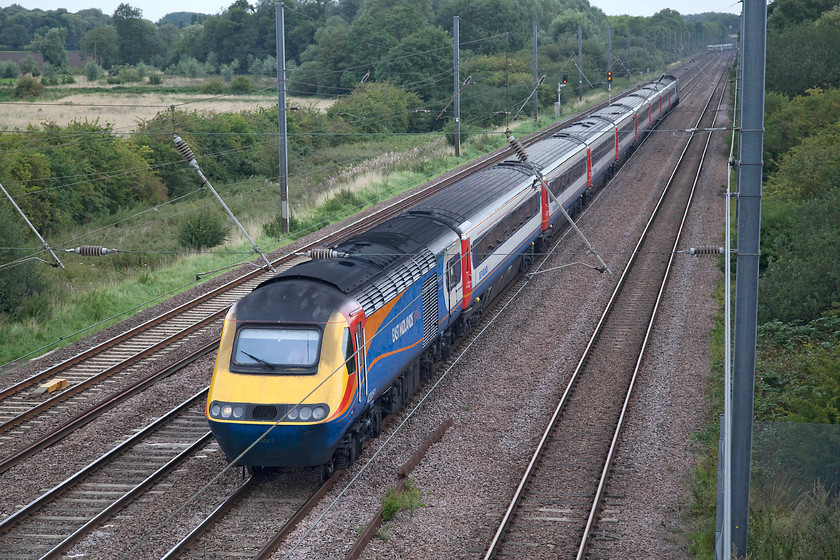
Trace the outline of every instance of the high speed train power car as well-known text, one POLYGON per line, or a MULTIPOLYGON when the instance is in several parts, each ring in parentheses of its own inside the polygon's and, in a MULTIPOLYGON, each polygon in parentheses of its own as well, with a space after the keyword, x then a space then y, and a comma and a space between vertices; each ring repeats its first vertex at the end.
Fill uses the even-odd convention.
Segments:
POLYGON ((212 432, 229 461, 253 467, 322 467, 325 474, 348 467, 360 455, 362 442, 379 434, 382 418, 397 409, 439 361, 447 356, 452 342, 471 328, 494 297, 546 246, 562 213, 555 199, 572 215, 579 210, 596 188, 604 183, 662 117, 679 102, 679 83, 672 75, 663 77, 528 148, 529 160, 545 181, 539 180, 532 167, 513 157, 468 177, 400 215, 332 248, 314 252, 313 258, 263 282, 231 308, 226 317, 205 410, 212 432))

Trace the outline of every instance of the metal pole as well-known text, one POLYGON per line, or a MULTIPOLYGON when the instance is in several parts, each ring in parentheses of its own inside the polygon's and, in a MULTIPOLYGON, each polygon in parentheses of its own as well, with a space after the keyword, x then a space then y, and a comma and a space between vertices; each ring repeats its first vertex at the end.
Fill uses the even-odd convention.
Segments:
POLYGON ((766 0, 743 0, 741 127, 738 176, 736 294, 733 396, 732 461, 732 537, 738 558, 746 558, 748 529, 751 445, 753 418, 759 260, 763 134, 766 32, 766 0))
MULTIPOLYGON (((611 29, 608 25, 607 32, 607 68, 608 76, 610 75, 612 63, 611 46, 611 29)), ((608 101, 611 102, 611 83, 608 79, 608 101)))
POLYGON ((655 73, 656 70, 656 65, 657 43, 657 33, 654 29, 653 36, 653 50, 652 48, 653 55, 653 63, 652 65, 655 73))
POLYGON ((63 269, 65 268, 63 264, 45 240, 40 234, 25 214, 16 203, 10 194, 6 190, 0 182, 0 188, 29 227, 42 243, 42 248, 47 250, 53 257, 56 261, 58 266, 59 266, 63 269))
POLYGON ((277 64, 278 114, 279 144, 278 148, 281 203, 281 233, 289 233, 290 227, 288 183, 287 131, 285 58, 284 21, 284 3, 276 3, 275 9, 277 64))
POLYGON ((627 48, 625 56, 625 61, 627 65, 626 69, 627 71, 628 79, 630 79, 630 72, 629 68, 630 64, 630 51, 631 47, 630 34, 630 28, 628 23, 627 36, 627 48))
POLYGON ((579 100, 582 101, 582 90, 583 88, 582 83, 583 79, 582 68, 582 26, 579 25, 578 30, 578 46, 579 62, 578 66, 579 74, 579 100))
POLYGON ((454 135, 455 153, 456 157, 460 157, 460 104, 459 51, 459 16, 453 16, 453 23, 454 47, 454 109, 455 116, 454 125, 454 135))
POLYGON ((538 86, 539 84, 537 50, 537 22, 532 22, 533 52, 533 77, 535 90, 534 97, 534 122, 538 123, 538 86))

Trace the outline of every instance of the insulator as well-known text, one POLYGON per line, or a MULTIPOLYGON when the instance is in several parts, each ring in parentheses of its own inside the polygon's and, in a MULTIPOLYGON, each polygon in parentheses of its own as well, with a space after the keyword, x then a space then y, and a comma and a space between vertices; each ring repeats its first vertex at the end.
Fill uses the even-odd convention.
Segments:
POLYGON ((348 253, 324 247, 311 249, 306 252, 306 256, 314 260, 328 260, 349 257, 348 253))
POLYGON ((527 153, 524 148, 521 144, 516 138, 511 135, 509 130, 506 130, 506 136, 510 145, 515 152, 518 158, 524 163, 528 162, 528 157, 527 153))
POLYGON ((190 163, 195 160, 195 156, 189 146, 177 135, 173 135, 174 137, 173 139, 177 150, 178 150, 187 162, 190 163))
POLYGON ((112 249, 108 249, 104 247, 100 246, 82 246, 72 249, 66 249, 65 252, 70 252, 78 254, 82 256, 103 256, 112 253, 118 252, 118 250, 112 249))
POLYGON ((709 246, 705 247, 693 247, 688 250, 689 254, 694 255, 721 255, 725 254, 724 248, 720 247, 714 247, 709 246))

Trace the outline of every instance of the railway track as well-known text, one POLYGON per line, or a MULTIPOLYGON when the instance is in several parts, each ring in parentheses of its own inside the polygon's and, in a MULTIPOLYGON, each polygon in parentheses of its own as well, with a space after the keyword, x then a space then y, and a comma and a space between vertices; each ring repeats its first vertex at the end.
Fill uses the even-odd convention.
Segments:
POLYGON ((343 474, 339 472, 322 484, 313 475, 309 484, 297 485, 283 484, 284 473, 266 472, 248 478, 243 485, 172 549, 160 560, 189 559, 234 559, 246 557, 256 559, 268 558, 275 547, 322 498, 343 474))
MULTIPOLYGON (((0 391, 0 474, 91 420, 108 408, 115 406, 156 380, 175 371, 166 364, 170 357, 195 346, 197 340, 213 339, 226 310, 268 276, 264 270, 255 269, 127 331, 0 391), (122 387, 117 391, 109 391, 106 387, 122 387)), ((389 202, 374 215, 358 220, 351 219, 331 233, 311 235, 295 252, 302 253, 309 249, 332 244, 390 218, 467 175, 507 157, 510 151, 505 147, 466 165, 441 179, 427 184, 395 202, 389 202)), ((272 266, 284 271, 304 258, 293 254, 284 254, 272 258, 272 266)), ((580 115, 523 138, 522 142, 527 145, 580 118, 580 115)), ((605 106, 605 102, 587 110, 587 114, 605 106)))
POLYGON ((0 558, 11 560, 58 558, 91 531, 107 521, 128 504, 147 494, 155 485, 188 458, 210 445, 215 445, 204 418, 203 410, 207 390, 205 389, 106 454, 50 490, 0 523, 0 558))
MULTIPOLYGON (((566 558, 609 557, 610 526, 631 481, 624 477, 611 478, 612 461, 634 385, 669 272, 708 144, 709 135, 692 134, 654 212, 645 229, 598 325, 563 394, 487 551, 484 559, 522 555, 534 558, 566 558)), ((725 69, 708 97, 703 113, 695 128, 713 127, 718 107, 712 104, 714 99, 719 103, 726 91, 725 69)))
MULTIPOLYGON (((112 407, 143 388, 135 384, 133 392, 110 396, 103 400, 97 387, 107 378, 112 383, 121 378, 143 377, 144 384, 154 383, 155 375, 167 376, 175 366, 160 368, 157 364, 215 328, 228 307, 266 277, 266 272, 255 270, 236 280, 143 324, 139 330, 127 332, 36 376, 0 392, 0 439, 5 455, 0 458, 0 473, 73 431, 74 427, 90 421, 104 405, 112 407), (78 412, 72 422, 63 423, 60 432, 37 430, 44 422, 44 413, 49 412, 52 417, 62 405, 78 412), (43 396, 32 395, 36 386, 43 384, 53 384, 57 378, 68 379, 68 389, 43 396), (12 413, 4 415, 6 401, 12 413)), ((109 506, 96 499, 100 512, 87 520, 74 514, 45 516, 74 518, 68 525, 77 524, 66 539, 50 540, 38 545, 44 554, 24 556, 11 556, 12 558, 53 557, 68 549, 75 542, 68 537, 77 538, 113 513, 113 508, 123 507, 117 498, 109 506)), ((313 240, 308 246, 313 247, 329 244, 387 218, 416 203, 419 199, 445 187, 456 178, 450 178, 411 198, 410 202, 403 201, 388 206, 386 215, 379 215, 374 222, 352 222, 330 237, 323 236, 313 240)), ((34 515, 21 510, 3 521, 0 530, 17 524, 24 525, 24 517, 34 515)), ((277 268, 292 266, 300 256, 273 259, 273 265, 277 268)), ((45 533, 35 533, 55 537, 66 534, 67 530, 50 529, 45 533)), ((51 504, 45 494, 44 511, 65 506, 55 502, 51 504)), ((213 351, 219 342, 215 339, 196 353, 213 351)), ((269 495, 264 498, 254 498, 255 503, 283 499, 269 495)), ((10 537, 11 542, 26 542, 30 537, 10 537)), ((198 415, 207 433, 200 402, 198 415)), ((495 157, 507 157, 507 150, 502 150, 495 157)), ((40 520, 35 522, 36 527, 49 527, 40 520)), ((93 492, 98 499, 106 493, 93 492)), ((136 494, 124 500, 137 500, 136 494)), ((146 471, 129 468, 125 471, 146 471)), ((86 497, 75 503, 83 503, 86 497)))

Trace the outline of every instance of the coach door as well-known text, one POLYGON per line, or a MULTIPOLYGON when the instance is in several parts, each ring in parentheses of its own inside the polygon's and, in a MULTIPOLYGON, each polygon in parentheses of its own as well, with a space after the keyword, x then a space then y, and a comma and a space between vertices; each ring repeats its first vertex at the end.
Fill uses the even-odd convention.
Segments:
POLYGON ((460 239, 445 250, 444 257, 444 266, 445 292, 447 295, 447 310, 450 315, 455 312, 458 306, 460 306, 463 296, 462 268, 463 268, 461 253, 460 239))
POLYGON ((366 351, 364 337, 364 331, 361 320, 356 325, 355 333, 357 353, 358 376, 359 390, 358 399, 359 403, 364 404, 367 398, 368 389, 367 384, 366 351))

